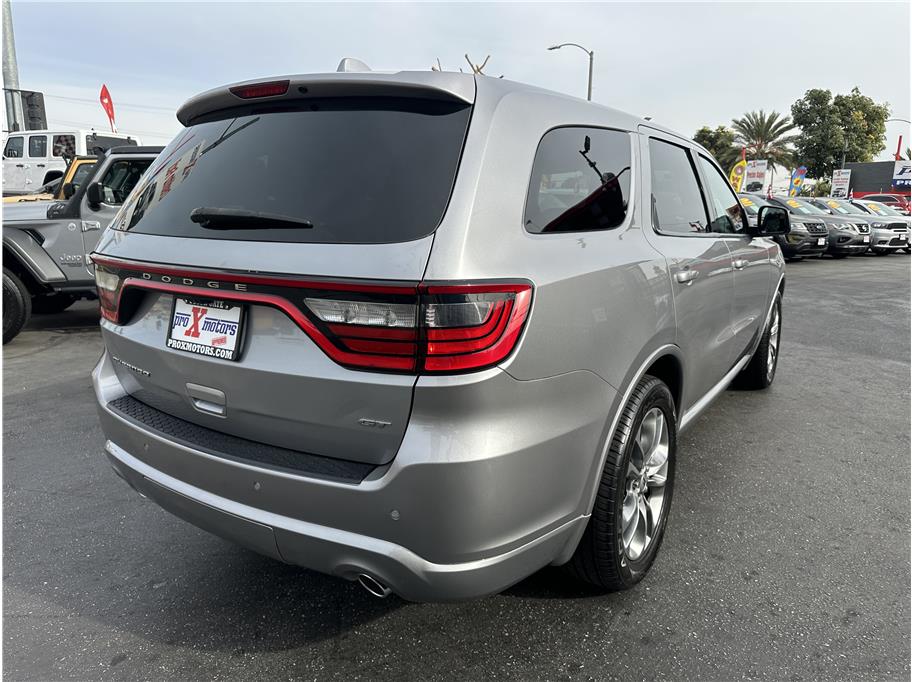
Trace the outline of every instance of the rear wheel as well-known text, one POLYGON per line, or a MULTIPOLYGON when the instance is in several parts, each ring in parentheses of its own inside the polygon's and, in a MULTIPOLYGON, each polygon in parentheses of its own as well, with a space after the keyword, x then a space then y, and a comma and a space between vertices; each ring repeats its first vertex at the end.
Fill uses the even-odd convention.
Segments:
POLYGON ((7 343, 17 336, 28 320, 31 309, 31 298, 29 292, 17 275, 3 267, 3 345, 7 343))
POLYGON ((676 445, 676 412, 671 392, 661 380, 648 375, 640 380, 622 413, 607 456, 591 516, 576 551, 565 569, 576 578, 601 589, 614 591, 630 588, 645 576, 654 561, 664 534, 673 491, 676 445))
POLYGON ((32 310, 33 314, 52 314, 62 312, 68 308, 74 303, 76 299, 73 295, 64 293, 58 293, 54 294, 37 296, 32 299, 32 310))
POLYGON ((779 357, 781 334, 781 294, 777 293, 771 312, 769 321, 758 346, 751 360, 737 377, 734 383, 737 387, 752 390, 764 389, 771 385, 774 379, 779 357))

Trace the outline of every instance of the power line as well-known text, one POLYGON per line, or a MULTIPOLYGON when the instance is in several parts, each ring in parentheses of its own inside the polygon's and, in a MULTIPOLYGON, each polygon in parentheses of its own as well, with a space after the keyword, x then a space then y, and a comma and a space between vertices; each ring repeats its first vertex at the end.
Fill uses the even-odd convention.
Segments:
MULTIPOLYGON (((176 111, 176 107, 162 107, 151 105, 145 105, 116 102, 117 108, 157 111, 172 113, 176 111)), ((68 96, 52 95, 45 93, 45 98, 48 98, 88 104, 99 105, 99 101, 89 98, 84 98, 68 96)))

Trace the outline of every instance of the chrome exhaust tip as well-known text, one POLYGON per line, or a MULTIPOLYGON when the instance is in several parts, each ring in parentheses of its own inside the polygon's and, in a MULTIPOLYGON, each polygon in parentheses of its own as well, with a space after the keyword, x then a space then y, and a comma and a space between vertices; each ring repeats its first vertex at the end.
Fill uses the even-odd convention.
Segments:
POLYGON ((359 574, 357 579, 359 584, 367 591, 374 596, 380 598, 384 598, 388 596, 392 593, 391 589, 368 574, 359 574))

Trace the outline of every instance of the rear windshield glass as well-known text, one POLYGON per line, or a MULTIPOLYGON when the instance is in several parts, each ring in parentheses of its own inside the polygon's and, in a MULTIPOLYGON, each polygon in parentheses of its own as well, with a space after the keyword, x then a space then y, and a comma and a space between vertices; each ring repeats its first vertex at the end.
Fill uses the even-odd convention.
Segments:
POLYGON ((443 216, 454 182, 471 111, 467 104, 384 98, 351 98, 308 101, 307 105, 281 109, 248 107, 188 127, 165 149, 135 189, 114 226, 144 234, 231 240, 325 243, 383 243, 409 241, 433 233, 443 216))

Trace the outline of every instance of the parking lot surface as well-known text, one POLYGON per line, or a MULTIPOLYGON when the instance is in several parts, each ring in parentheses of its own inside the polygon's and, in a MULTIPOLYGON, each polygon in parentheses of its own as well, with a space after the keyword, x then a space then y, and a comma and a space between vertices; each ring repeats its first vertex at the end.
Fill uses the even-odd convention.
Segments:
POLYGON ((775 386, 763 393, 727 391, 679 441, 676 491, 665 543, 651 574, 629 593, 598 595, 573 585, 556 569, 547 569, 495 597, 458 604, 410 604, 393 597, 378 601, 357 585, 263 558, 189 526, 129 490, 104 460, 89 374, 102 349, 93 306, 84 303, 62 315, 35 317, 28 330, 4 349, 3 417, 4 669, 8 679, 114 678, 323 679, 541 678, 710 679, 908 679, 910 602, 910 259, 903 255, 789 263, 784 307, 783 348, 775 386))

